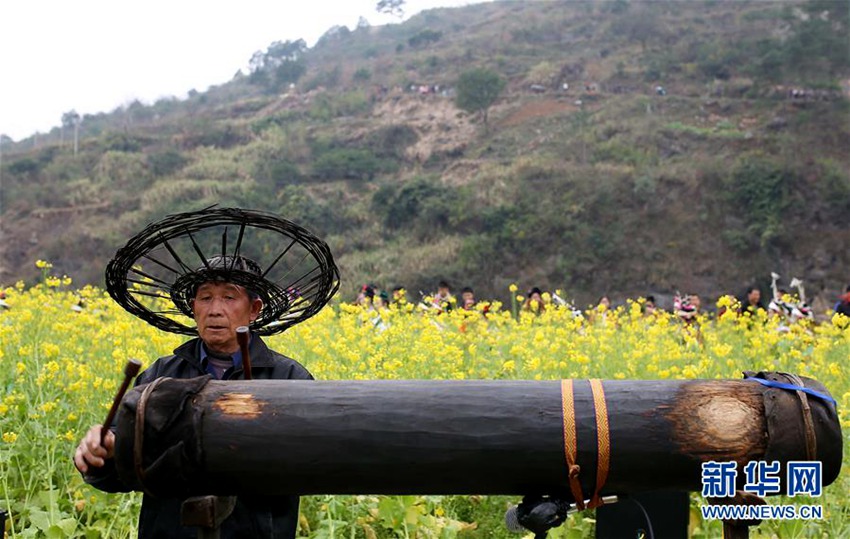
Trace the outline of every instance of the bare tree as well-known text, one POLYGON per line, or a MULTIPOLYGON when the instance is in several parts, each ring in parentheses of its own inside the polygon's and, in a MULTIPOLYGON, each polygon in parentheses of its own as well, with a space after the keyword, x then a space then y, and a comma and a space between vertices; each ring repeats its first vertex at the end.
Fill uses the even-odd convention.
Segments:
POLYGON ((75 157, 78 152, 78 139, 79 127, 81 119, 80 115, 73 109, 72 110, 63 114, 61 119, 62 123, 62 140, 64 143, 64 129, 67 127, 73 127, 74 141, 73 152, 75 157))

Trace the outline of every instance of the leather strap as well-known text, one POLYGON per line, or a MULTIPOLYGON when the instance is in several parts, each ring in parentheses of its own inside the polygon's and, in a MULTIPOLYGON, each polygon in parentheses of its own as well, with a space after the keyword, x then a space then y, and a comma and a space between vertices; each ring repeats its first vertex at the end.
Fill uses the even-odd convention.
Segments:
POLYGON ((595 508, 602 504, 600 493, 607 480, 610 464, 610 427, 603 385, 601 379, 591 379, 590 383, 593 396, 596 420, 597 434, 597 471, 595 491, 593 496, 590 501, 589 508, 595 508))
POLYGON ((580 467, 576 464, 577 454, 577 443, 574 399, 573 380, 569 379, 561 380, 561 389, 563 420, 564 448, 567 466, 570 489, 575 501, 577 508, 582 511, 585 507, 584 498, 579 480, 580 467))

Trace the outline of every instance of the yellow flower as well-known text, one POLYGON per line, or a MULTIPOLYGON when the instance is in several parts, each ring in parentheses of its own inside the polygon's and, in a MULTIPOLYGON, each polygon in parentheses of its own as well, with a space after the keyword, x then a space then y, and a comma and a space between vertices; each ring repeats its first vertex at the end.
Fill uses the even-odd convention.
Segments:
POLYGON ((718 358, 722 358, 728 356, 732 351, 732 346, 727 343, 720 343, 713 347, 714 352, 718 358))
POLYGON ((15 433, 10 431, 11 432, 4 432, 2 436, 2 439, 5 443, 10 444, 14 444, 19 436, 15 433))
POLYGON ((38 260, 37 260, 35 264, 37 268, 42 269, 49 269, 53 267, 54 266, 50 263, 46 261, 40 259, 38 260))
MULTIPOLYGON (((46 358, 54 358, 58 356, 60 351, 60 347, 55 344, 51 342, 44 342, 41 346, 41 351, 42 355, 46 358)), ((51 374, 55 374, 60 369, 56 361, 51 361, 45 366, 51 374)))
POLYGON ((517 285, 512 283, 509 287, 509 291, 513 294, 514 292, 515 294, 518 289, 518 287, 517 285))
POLYGON ((51 401, 43 403, 40 407, 40 408, 43 412, 48 413, 54 410, 57 406, 56 402, 52 401, 51 401))

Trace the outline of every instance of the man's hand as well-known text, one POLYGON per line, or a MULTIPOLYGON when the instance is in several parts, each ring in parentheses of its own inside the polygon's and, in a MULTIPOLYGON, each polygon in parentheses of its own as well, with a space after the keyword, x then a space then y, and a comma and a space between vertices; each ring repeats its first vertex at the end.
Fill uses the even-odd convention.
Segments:
POLYGON ((112 458, 114 451, 115 436, 110 430, 106 433, 103 445, 101 445, 101 425, 96 425, 89 430, 76 449, 74 457, 74 463, 77 469, 82 473, 88 473, 90 467, 99 468, 104 466, 106 459, 112 458))

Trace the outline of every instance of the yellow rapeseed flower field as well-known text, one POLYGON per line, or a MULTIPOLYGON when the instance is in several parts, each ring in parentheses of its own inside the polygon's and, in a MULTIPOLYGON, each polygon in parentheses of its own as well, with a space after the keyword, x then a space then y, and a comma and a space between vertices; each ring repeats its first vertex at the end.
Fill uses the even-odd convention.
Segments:
MULTIPOLYGON (((823 381, 837 400, 843 429, 850 428, 850 319, 835 316, 830 323, 796 325, 786 332, 778 331, 777 322, 762 315, 739 317, 731 309, 717 319, 700 318, 693 326, 684 326, 665 312, 647 318, 636 301, 614 310, 594 310, 577 319, 570 310, 552 305, 547 295, 541 308, 515 313, 496 304, 436 315, 406 303, 381 311, 342 303, 330 305, 309 321, 268 340, 271 347, 299 360, 319 379, 550 379, 573 378, 633 379, 739 378, 743 370, 781 370, 823 381)), ((70 278, 49 276, 50 263, 38 261, 45 276, 43 283, 26 289, 22 284, 5 289, 10 309, 0 312, 0 391, 0 507, 10 513, 6 534, 12 537, 134 537, 140 497, 136 494, 108 496, 85 485, 71 463, 72 450, 88 427, 103 420, 128 358, 139 358, 145 365, 176 347, 184 338, 159 331, 123 311, 101 290, 89 287, 72 291, 70 278)), ((508 537, 501 522, 506 504, 519 501, 502 497, 416 496, 316 496, 303 498, 299 533, 306 537, 508 537)), ((753 530, 753 537, 850 537, 850 481, 845 471, 817 502, 824 506, 825 518, 818 521, 768 521, 753 530)), ((574 516, 550 537, 593 537, 593 522, 592 513, 574 516)), ((719 523, 702 523, 695 514, 690 531, 693 537, 719 537, 719 523)), ((729 308, 732 300, 724 297, 719 306, 729 308)), ((850 446, 845 435, 845 465, 850 446)), ((693 507, 701 502, 695 493, 693 507)))

